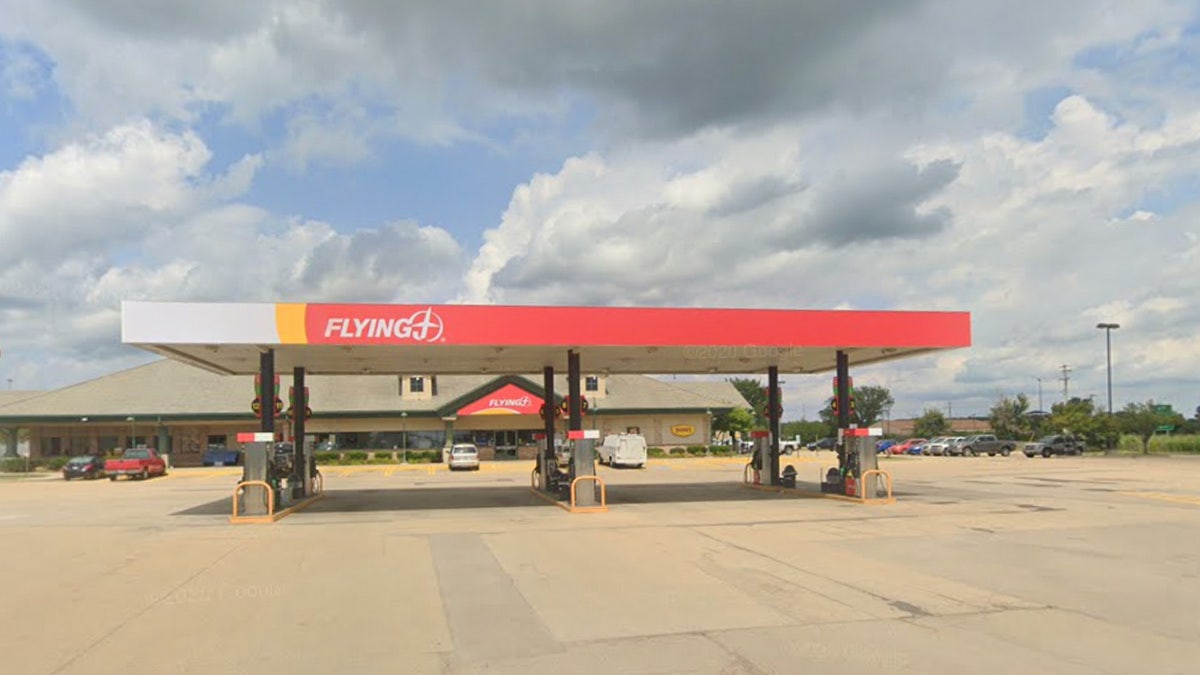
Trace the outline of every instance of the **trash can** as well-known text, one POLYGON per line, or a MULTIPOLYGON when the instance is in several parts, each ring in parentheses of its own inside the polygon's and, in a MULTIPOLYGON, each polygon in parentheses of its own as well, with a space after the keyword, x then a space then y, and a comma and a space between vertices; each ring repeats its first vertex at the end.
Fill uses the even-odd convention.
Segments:
POLYGON ((796 488, 796 481, 797 471, 793 466, 789 465, 782 470, 781 479, 781 486, 787 488, 796 488))

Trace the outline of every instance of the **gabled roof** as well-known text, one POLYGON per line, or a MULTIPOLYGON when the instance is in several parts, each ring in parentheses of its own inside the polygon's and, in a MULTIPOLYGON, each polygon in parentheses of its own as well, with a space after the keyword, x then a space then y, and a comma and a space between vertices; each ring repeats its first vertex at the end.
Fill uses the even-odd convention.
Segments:
POLYGON ((4 390, 0 392, 0 407, 34 396, 43 392, 36 390, 4 390))
MULTIPOLYGON (((254 394, 253 376, 220 375, 168 359, 164 359, 52 391, 38 392, 0 406, 0 422, 30 420, 76 420, 84 416, 92 420, 138 418, 252 417, 250 407, 254 394)), ((453 402, 467 403, 511 382, 542 396, 542 376, 538 375, 466 375, 438 376, 438 396, 417 400, 401 400, 399 376, 387 375, 308 376, 309 404, 315 415, 336 414, 398 415, 403 411, 419 416, 433 416, 453 402)), ((642 375, 610 375, 605 378, 607 395, 590 399, 593 411, 632 411, 666 409, 716 410, 748 405, 728 382, 680 383, 666 382, 642 375)), ((281 373, 279 397, 286 403, 292 376, 281 373)), ((556 401, 568 392, 565 374, 555 377, 556 401)))

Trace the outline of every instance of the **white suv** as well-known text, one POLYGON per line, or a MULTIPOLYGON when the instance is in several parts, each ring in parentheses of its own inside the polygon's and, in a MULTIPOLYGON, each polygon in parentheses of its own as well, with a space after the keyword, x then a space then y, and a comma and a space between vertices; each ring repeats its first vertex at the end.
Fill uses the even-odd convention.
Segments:
POLYGON ((472 444, 454 444, 450 451, 448 466, 450 470, 462 469, 479 470, 480 466, 477 447, 472 444))

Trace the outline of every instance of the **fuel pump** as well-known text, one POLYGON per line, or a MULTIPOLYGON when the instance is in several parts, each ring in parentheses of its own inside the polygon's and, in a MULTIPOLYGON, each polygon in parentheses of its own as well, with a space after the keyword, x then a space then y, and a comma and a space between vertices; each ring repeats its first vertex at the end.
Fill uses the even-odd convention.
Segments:
POLYGON ((770 453, 771 453, 771 440, 768 432, 754 432, 753 439, 756 462, 756 469, 759 473, 758 483, 770 485, 774 482, 769 474, 772 465, 770 453))
POLYGON ((242 483, 250 483, 242 487, 242 496, 240 500, 243 510, 243 515, 268 515, 268 499, 273 498, 278 506, 279 495, 272 484, 273 460, 276 451, 273 433, 267 432, 257 433, 239 434, 239 441, 244 443, 244 454, 242 483), (264 489, 263 484, 269 486, 264 489))
POLYGON ((881 430, 876 428, 853 428, 845 431, 847 478, 853 476, 855 489, 851 492, 848 479, 846 493, 854 496, 867 497, 877 496, 879 488, 878 482, 879 478, 875 476, 868 480, 862 479, 866 471, 878 470, 878 455, 875 449, 874 437, 881 435, 881 430))

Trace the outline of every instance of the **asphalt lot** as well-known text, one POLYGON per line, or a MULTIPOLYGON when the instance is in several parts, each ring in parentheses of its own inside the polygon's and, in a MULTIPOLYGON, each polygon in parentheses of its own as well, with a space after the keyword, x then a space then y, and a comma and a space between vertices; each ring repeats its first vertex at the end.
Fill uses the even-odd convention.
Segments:
MULTIPOLYGON (((899 503, 877 507, 764 493, 740 487, 742 460, 661 460, 640 471, 599 468, 610 487, 610 513, 571 515, 528 494, 529 462, 486 463, 480 472, 449 473, 442 467, 337 467, 325 469, 328 498, 273 525, 230 525, 228 495, 239 470, 194 468, 145 482, 0 479, 0 572, 7 588, 0 596, 0 670, 12 673, 768 673, 1196 673, 1200 663, 1200 458, 1005 458, 893 458, 882 463, 895 477, 899 503)), ((795 459, 801 478, 816 481, 833 457, 806 453, 795 459)))

